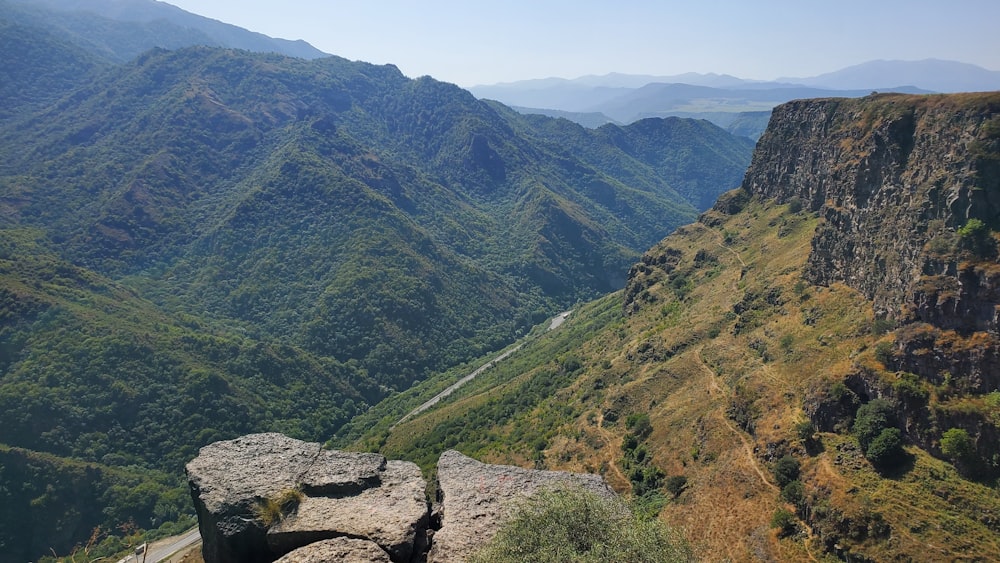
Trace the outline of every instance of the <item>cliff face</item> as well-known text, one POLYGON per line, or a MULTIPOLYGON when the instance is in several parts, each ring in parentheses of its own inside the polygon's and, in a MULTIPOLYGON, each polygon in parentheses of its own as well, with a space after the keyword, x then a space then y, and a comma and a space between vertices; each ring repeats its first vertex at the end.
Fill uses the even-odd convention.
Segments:
POLYGON ((1000 281, 995 249, 982 248, 977 256, 962 255, 956 247, 976 245, 956 233, 976 218, 995 230, 1000 229, 1000 151, 1000 93, 939 96, 875 95, 861 99, 829 99, 792 102, 776 108, 767 131, 760 141, 741 189, 783 203, 796 199, 823 219, 814 237, 807 270, 809 280, 823 286, 839 280, 860 291, 873 301, 876 314, 898 321, 924 321, 944 329, 997 332, 1000 316, 997 309, 1000 281))

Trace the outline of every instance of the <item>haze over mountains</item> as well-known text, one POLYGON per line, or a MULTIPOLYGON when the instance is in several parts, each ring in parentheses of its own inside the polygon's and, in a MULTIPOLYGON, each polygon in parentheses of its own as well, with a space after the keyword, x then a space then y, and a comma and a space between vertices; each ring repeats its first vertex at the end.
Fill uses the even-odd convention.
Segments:
POLYGON ((795 99, 826 97, 862 97, 873 91, 911 93, 989 91, 1000 89, 1000 73, 965 63, 930 59, 921 61, 872 61, 814 77, 802 78, 782 78, 775 81, 746 80, 728 75, 690 73, 668 76, 611 74, 600 76, 586 76, 575 79, 549 78, 471 87, 470 91, 481 98, 495 99, 526 112, 565 117, 589 127, 595 127, 605 123, 627 123, 647 117, 681 116, 706 119, 733 132, 756 139, 764 129, 770 109, 776 105, 795 99))

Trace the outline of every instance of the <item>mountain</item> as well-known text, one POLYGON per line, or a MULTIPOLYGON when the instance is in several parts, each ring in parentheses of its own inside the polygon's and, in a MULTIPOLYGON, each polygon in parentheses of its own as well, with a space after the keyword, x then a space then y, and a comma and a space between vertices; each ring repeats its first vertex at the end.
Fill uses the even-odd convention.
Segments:
MULTIPOLYGON (((741 112, 754 111, 766 111, 777 105, 791 100, 824 97, 859 97, 870 94, 872 90, 835 90, 794 86, 742 89, 728 88, 724 89, 684 84, 669 84, 651 83, 591 108, 622 122, 627 123, 646 117, 673 115, 677 111, 690 115, 696 112, 714 112, 723 111, 734 112, 733 108, 739 108, 741 112)), ((907 93, 925 93, 911 86, 886 90, 907 93)))
POLYGON ((776 108, 739 189, 724 195, 696 223, 680 228, 652 248, 632 267, 626 289, 576 307, 561 327, 541 333, 431 409, 400 422, 401 417, 463 372, 440 375, 361 414, 332 441, 430 466, 442 450, 453 449, 495 462, 554 469, 595 471, 686 535, 703 560, 987 560, 1000 550, 1000 497, 995 493, 1000 469, 1000 166, 1000 93, 922 96, 888 95, 794 101, 776 108))
POLYGON ((1000 71, 988 70, 975 65, 953 61, 934 59, 926 59, 918 61, 880 60, 870 61, 821 75, 805 78, 785 78, 780 80, 821 88, 882 90, 903 85, 911 85, 927 90, 939 92, 971 92, 1000 90, 1000 71))
POLYGON ((118 63, 125 62, 154 47, 173 49, 198 45, 236 48, 256 52, 273 52, 295 57, 310 59, 328 56, 302 40, 277 39, 187 12, 169 4, 154 0, 2 0, 0 4, 0 21, 7 21, 44 30, 74 44, 99 57, 118 63))
POLYGON ((9 55, 0 62, 0 99, 4 99, 4 105, 0 109, 0 120, 12 117, 22 112, 50 103, 67 92, 86 83, 91 74, 105 68, 107 64, 95 56, 80 50, 77 46, 41 29, 23 26, 0 18, 0 48, 9 55))
MULTIPOLYGON (((861 97, 874 91, 910 93, 1000 91, 1000 71, 992 71, 973 65, 951 61, 928 59, 921 61, 871 61, 811 78, 780 78, 775 81, 753 81, 726 75, 689 73, 671 76, 612 74, 601 76, 586 76, 571 80, 554 78, 475 86, 469 89, 478 97, 497 100, 509 105, 522 108, 525 113, 570 112, 562 116, 587 126, 595 127, 594 113, 599 114, 617 122, 626 123, 652 116, 674 116, 706 119, 726 129, 735 118, 729 114, 764 112, 779 104, 795 99, 822 97, 861 97)), ((752 118, 733 132, 755 139, 763 132, 765 123, 752 118)))
MULTIPOLYGON (((28 101, 12 87, 0 107, 15 108, 0 119, 0 313, 1 490, 5 500, 1 561, 21 561, 85 544, 96 525, 108 532, 131 519, 141 527, 184 520, 181 467, 201 445, 253 431, 278 431, 306 440, 328 439, 348 418, 436 373, 506 345, 554 313, 622 286, 630 263, 659 238, 695 218, 716 195, 737 185, 753 145, 704 122, 656 119, 625 129, 611 124, 594 131, 563 120, 524 115, 430 78, 408 79, 395 68, 326 57, 315 60, 216 48, 153 49, 124 64, 97 62, 71 73, 78 60, 96 60, 52 33, 21 23, 11 25, 37 56, 5 61, 9 74, 44 96, 28 101)), ((111 555, 119 540, 108 538, 101 553, 111 555)))

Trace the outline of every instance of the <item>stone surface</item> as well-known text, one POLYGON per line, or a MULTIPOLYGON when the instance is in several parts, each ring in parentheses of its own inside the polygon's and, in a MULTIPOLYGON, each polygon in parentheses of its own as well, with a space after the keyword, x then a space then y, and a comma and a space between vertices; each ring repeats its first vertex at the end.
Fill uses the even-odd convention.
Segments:
MULTIPOLYGON (((415 504, 414 491, 419 488, 422 503, 424 486, 417 470, 415 483, 413 469, 403 470, 395 463, 389 465, 381 455, 375 454, 323 451, 320 444, 304 442, 273 433, 248 435, 234 440, 217 442, 201 449, 198 456, 186 468, 203 540, 203 553, 206 563, 244 563, 269 562, 303 544, 295 545, 287 538, 281 542, 281 552, 276 552, 269 545, 266 528, 257 514, 259 503, 290 489, 300 489, 305 495, 297 510, 329 498, 343 499, 363 496, 367 499, 385 498, 394 500, 411 499, 404 513, 418 525, 427 521, 426 502, 422 520, 412 514, 415 504)), ((395 533, 379 531, 379 537, 390 538, 395 553, 409 553, 397 540, 411 532, 405 531, 395 533)), ((310 541, 354 533, 330 529, 310 541)), ((400 516, 393 516, 381 524, 389 531, 399 525, 400 516)), ((369 525, 371 530, 381 530, 373 520, 369 525)), ((389 510, 381 509, 380 515, 387 515, 389 510)), ((409 535, 423 537, 423 531, 409 535)))
POLYGON ((447 451, 441 455, 438 464, 438 473, 441 519, 441 528, 435 533, 428 561, 437 563, 464 561, 494 536, 502 519, 515 505, 517 500, 530 495, 541 489, 563 485, 576 486, 609 498, 616 495, 599 475, 551 471, 532 470, 509 466, 484 464, 455 451, 447 451))
POLYGON ((277 560, 277 563, 326 563, 330 562, 365 563, 387 563, 391 561, 387 553, 371 541, 342 537, 312 543, 289 553, 277 560))
MULTIPOLYGON (((761 137, 741 188, 744 193, 785 203, 795 198, 823 219, 814 236, 807 271, 808 281, 825 286, 841 280, 873 301, 877 313, 901 322, 925 321, 945 330, 1000 332, 1000 271, 994 254, 976 266, 965 265, 949 248, 958 242, 956 231, 974 217, 995 229, 1000 228, 1000 174, 996 165, 999 93, 983 93, 940 97, 879 95, 856 99, 823 99, 790 102, 775 108, 766 133, 761 137)), ((715 211, 725 212, 720 202, 715 211)))
POLYGON ((368 538, 389 553, 393 561, 410 561, 416 544, 418 551, 429 520, 429 508, 425 496, 426 485, 418 466, 414 463, 402 461, 389 461, 381 476, 381 486, 367 489, 355 495, 322 497, 306 496, 295 512, 267 531, 267 543, 274 553, 284 553, 298 546, 339 535, 368 538))

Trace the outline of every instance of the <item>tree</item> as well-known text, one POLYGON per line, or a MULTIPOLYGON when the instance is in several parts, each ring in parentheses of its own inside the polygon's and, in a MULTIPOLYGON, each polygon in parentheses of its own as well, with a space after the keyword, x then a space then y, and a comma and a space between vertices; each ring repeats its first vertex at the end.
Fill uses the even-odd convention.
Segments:
POLYGON ((799 478, 800 470, 800 463, 796 458, 790 455, 785 455, 776 462, 773 471, 776 480, 779 487, 783 487, 799 478))
POLYGON ((852 430, 857 437, 862 449, 866 454, 871 443, 885 429, 894 425, 895 417, 892 406, 889 402, 883 399, 874 399, 858 408, 852 430))
POLYGON ((882 430, 876 438, 872 440, 865 452, 866 457, 877 469, 884 470, 893 468, 902 460, 904 453, 902 446, 902 438, 901 431, 897 428, 892 427, 882 430))
POLYGON ((969 434, 966 430, 959 428, 952 428, 943 433, 940 443, 941 450, 944 455, 953 461, 966 462, 972 459, 975 453, 975 446, 973 441, 969 434))

